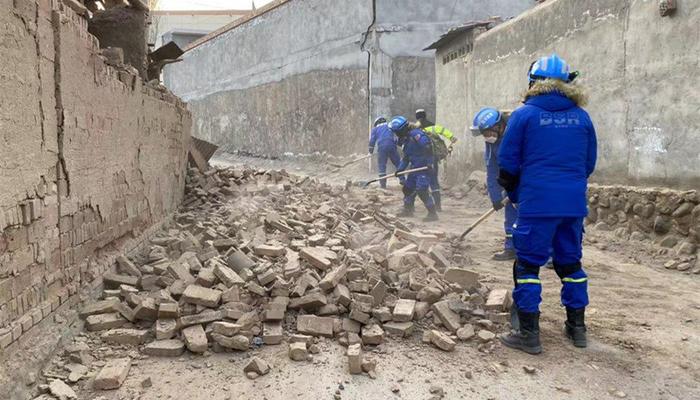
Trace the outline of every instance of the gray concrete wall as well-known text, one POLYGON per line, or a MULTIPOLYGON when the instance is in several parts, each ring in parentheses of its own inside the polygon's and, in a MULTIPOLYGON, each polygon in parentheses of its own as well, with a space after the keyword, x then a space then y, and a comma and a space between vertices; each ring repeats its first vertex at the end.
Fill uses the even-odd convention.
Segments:
MULTIPOLYGON (((604 183, 653 184, 685 188, 697 188, 700 184, 700 137, 696 134, 700 122, 700 99, 698 69, 700 26, 700 2, 679 2, 678 12, 672 17, 659 17, 658 2, 639 0, 554 0, 546 3, 476 38, 474 52, 465 58, 465 70, 455 72, 467 74, 467 117, 471 117, 480 107, 488 105, 511 108, 517 107, 527 86, 526 69, 535 58, 555 51, 583 73, 579 81, 591 95, 589 109, 599 134, 599 164, 593 180, 604 183)), ((484 145, 480 139, 465 139, 458 146, 455 162, 465 169, 483 168, 481 158, 484 145)), ((462 110, 448 105, 446 110, 438 110, 438 115, 458 115, 462 110)), ((463 177, 454 175, 449 177, 451 182, 458 182, 463 177)))
POLYGON ((277 156, 287 152, 298 154, 325 152, 340 156, 366 152, 369 121, 377 115, 404 114, 411 117, 416 108, 424 107, 433 115, 435 108, 434 64, 431 53, 421 51, 455 24, 496 15, 516 15, 531 6, 532 0, 476 0, 465 2, 438 0, 427 2, 416 0, 362 0, 341 2, 330 0, 292 0, 237 27, 187 52, 183 62, 166 67, 165 84, 190 105, 194 118, 194 135, 221 145, 227 151, 241 150, 258 155, 277 156))

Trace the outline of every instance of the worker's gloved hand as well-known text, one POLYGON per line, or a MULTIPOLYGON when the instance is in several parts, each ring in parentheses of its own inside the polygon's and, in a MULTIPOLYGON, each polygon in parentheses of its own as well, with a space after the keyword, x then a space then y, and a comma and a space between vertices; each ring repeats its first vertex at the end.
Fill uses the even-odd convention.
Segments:
POLYGON ((401 186, 404 186, 406 182, 406 180, 405 176, 399 176, 399 182, 401 186))
POLYGON ((493 208, 497 211, 501 210, 504 206, 503 207, 502 201, 494 201, 493 203, 492 201, 493 208))
POLYGON ((498 184, 502 187, 509 193, 514 192, 517 188, 519 184, 519 176, 513 175, 502 169, 499 170, 499 176, 497 180, 498 184))
POLYGON ((374 149, 373 147, 369 147, 369 153, 370 155, 373 154, 374 149))

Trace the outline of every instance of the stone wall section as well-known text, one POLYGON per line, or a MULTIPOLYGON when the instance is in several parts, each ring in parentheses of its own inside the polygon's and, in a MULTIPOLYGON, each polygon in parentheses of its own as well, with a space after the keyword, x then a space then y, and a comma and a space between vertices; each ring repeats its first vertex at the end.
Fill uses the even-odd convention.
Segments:
POLYGON ((54 0, 25 0, 4 3, 0 11, 0 48, 4 60, 0 64, 0 249, 0 360, 9 358, 25 334, 64 304, 76 304, 80 291, 100 286, 102 273, 112 266, 115 253, 134 248, 151 228, 161 222, 180 204, 183 195, 191 118, 183 103, 163 88, 146 85, 128 69, 109 66, 100 54, 98 41, 88 33, 86 20, 54 0))

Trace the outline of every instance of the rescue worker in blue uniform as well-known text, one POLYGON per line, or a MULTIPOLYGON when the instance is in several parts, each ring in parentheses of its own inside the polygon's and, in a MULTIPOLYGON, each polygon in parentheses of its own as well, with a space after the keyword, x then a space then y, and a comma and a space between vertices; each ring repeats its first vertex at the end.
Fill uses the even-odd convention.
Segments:
POLYGON ((585 309, 589 302, 587 290, 588 278, 581 265, 583 226, 584 218, 587 214, 587 179, 594 172, 597 155, 597 141, 594 126, 587 112, 581 108, 585 103, 585 97, 579 87, 572 84, 578 72, 570 73, 569 67, 563 59, 555 54, 538 59, 529 71, 530 87, 525 96, 524 105, 511 114, 499 153, 499 183, 506 189, 511 200, 518 205, 518 217, 512 231, 517 259, 514 265, 515 286, 513 296, 520 328, 500 337, 501 342, 506 346, 534 354, 542 352, 539 335, 539 307, 542 289, 539 273, 540 267, 546 263, 552 247, 554 270, 562 281, 561 302, 566 308, 565 334, 576 347, 586 347, 585 309))
POLYGON ((431 178, 430 190, 438 212, 442 212, 441 191, 439 179, 439 167, 440 161, 444 160, 451 152, 454 145, 457 141, 457 139, 452 132, 443 126, 435 123, 427 119, 427 112, 423 109, 418 109, 415 113, 416 120, 415 127, 419 128, 427 133, 433 144, 433 153, 434 161, 431 178), (449 141, 449 147, 445 144, 445 140, 449 141))
MULTIPOLYGON (((396 135, 389 129, 386 119, 382 117, 378 117, 374 122, 370 137, 369 148, 369 154, 373 154, 375 146, 378 148, 378 172, 380 178, 386 176, 387 161, 391 161, 395 168, 398 168, 401 159, 397 147, 398 140, 396 135)), ((387 185, 386 179, 382 179, 380 182, 380 187, 386 189, 387 185)))
POLYGON ((515 249, 513 245, 512 234, 512 229, 517 217, 517 211, 512 203, 508 202, 505 206, 503 205, 504 195, 504 189, 497 181, 499 173, 498 161, 497 157, 499 148, 502 142, 510 112, 502 112, 494 108, 487 107, 480 110, 475 116, 470 130, 474 136, 483 136, 485 143, 484 161, 485 161, 487 176, 487 189, 489 197, 494 209, 499 210, 504 208, 505 214, 504 230, 505 234, 504 251, 494 254, 493 259, 497 261, 510 261, 515 259, 515 249))
POLYGON ((438 220, 435 204, 429 192, 433 163, 432 144, 430 139, 425 132, 417 128, 411 129, 406 118, 400 116, 394 118, 389 124, 390 129, 398 136, 403 145, 403 158, 396 173, 409 169, 430 167, 426 170, 412 173, 405 179, 400 180, 403 186, 404 200, 404 207, 399 216, 404 217, 413 216, 416 195, 421 199, 428 211, 428 215, 423 220, 427 222, 438 220))

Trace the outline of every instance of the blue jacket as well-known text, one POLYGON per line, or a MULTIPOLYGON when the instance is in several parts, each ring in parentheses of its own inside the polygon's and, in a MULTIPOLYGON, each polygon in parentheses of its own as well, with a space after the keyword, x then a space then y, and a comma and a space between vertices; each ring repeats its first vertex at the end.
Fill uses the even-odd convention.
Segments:
POLYGON ((411 169, 424 167, 425 166, 433 166, 433 159, 432 142, 425 132, 420 129, 413 129, 403 141, 404 142, 403 149, 404 156, 398 169, 400 171, 406 170, 410 166, 411 169))
POLYGON ((499 175, 498 154, 502 139, 500 139, 495 143, 485 143, 484 160, 485 161, 487 178, 486 182, 488 194, 492 203, 502 202, 504 188, 498 184, 497 179, 499 175))
POLYGON ((514 112, 510 118, 498 155, 499 167, 512 175, 519 176, 519 185, 515 192, 508 195, 519 204, 519 216, 534 217, 582 217, 587 215, 587 179, 594 171, 597 154, 597 145, 595 129, 589 115, 572 100, 577 96, 561 94, 573 89, 566 85, 562 86, 561 91, 550 83, 548 88, 532 95, 532 88, 524 105, 514 112))
POLYGON ((369 147, 369 152, 372 154, 376 145, 379 149, 395 147, 397 143, 397 138, 395 134, 389 129, 388 124, 384 123, 377 126, 372 129, 370 138, 369 147))

